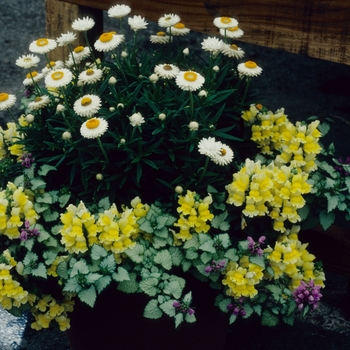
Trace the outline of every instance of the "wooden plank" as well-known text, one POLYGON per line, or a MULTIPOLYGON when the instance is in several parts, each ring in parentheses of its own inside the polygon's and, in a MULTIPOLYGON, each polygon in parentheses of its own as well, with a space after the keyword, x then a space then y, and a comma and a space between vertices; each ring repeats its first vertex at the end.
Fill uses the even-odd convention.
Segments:
MULTIPOLYGON (((80 6, 68 2, 64 2, 56 0, 45 0, 46 14, 46 34, 48 38, 56 39, 60 35, 69 31, 73 32, 71 25, 74 20, 81 17, 88 16, 94 19, 96 23, 95 27, 88 33, 90 42, 94 42, 98 36, 103 32, 103 24, 102 20, 103 14, 102 10, 90 7, 80 6)), ((49 53, 49 60, 62 60, 64 61, 68 59, 69 50, 68 47, 57 47, 56 49, 49 53)), ((79 45, 85 43, 83 36, 79 34, 77 42, 73 44, 79 45)))
MULTIPOLYGON (((282 49, 287 51, 341 63, 350 64, 350 2, 345 0, 249 0, 242 1, 224 0, 193 0, 189 2, 185 0, 166 0, 162 1, 146 0, 127 0, 119 2, 132 6, 132 14, 139 14, 152 21, 156 21, 162 15, 169 12, 179 14, 186 26, 195 31, 206 32, 217 35, 217 30, 212 23, 214 16, 226 16, 235 17, 239 22, 246 35, 241 39, 246 42, 274 48, 282 49)), ((61 0, 61 1, 102 10, 106 10, 117 2, 114 0, 101 0, 97 1, 85 0, 61 0)))

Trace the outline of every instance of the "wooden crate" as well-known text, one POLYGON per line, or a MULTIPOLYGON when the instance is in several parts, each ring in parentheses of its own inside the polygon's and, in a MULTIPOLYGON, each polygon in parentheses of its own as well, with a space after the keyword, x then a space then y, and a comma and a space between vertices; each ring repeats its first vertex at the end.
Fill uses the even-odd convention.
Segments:
POLYGON ((133 10, 131 14, 141 15, 152 21, 157 21, 159 17, 167 13, 177 13, 188 28, 197 31, 217 34, 217 30, 212 23, 214 16, 229 16, 237 19, 245 33, 242 41, 268 47, 281 49, 298 54, 303 54, 313 57, 346 64, 350 64, 350 2, 346 0, 248 0, 241 1, 225 0, 220 1, 214 0, 166 0, 162 1, 146 0, 125 0, 121 1, 111 0, 46 0, 47 30, 48 37, 55 38, 65 31, 71 29, 70 24, 77 15, 88 14, 97 19, 100 24, 102 20, 101 12, 118 3, 128 4, 133 10))

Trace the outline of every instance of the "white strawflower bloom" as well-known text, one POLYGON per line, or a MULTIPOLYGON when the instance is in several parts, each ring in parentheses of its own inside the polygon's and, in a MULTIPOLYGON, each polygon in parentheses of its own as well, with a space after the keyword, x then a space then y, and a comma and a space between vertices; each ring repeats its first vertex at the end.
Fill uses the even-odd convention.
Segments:
POLYGON ((145 122, 144 118, 142 117, 141 113, 137 112, 138 113, 135 113, 129 117, 130 123, 133 127, 137 126, 141 126, 141 124, 145 122))
POLYGON ((34 53, 44 54, 49 52, 56 48, 57 46, 56 40, 44 38, 40 38, 40 39, 33 41, 29 46, 29 50, 34 53))
POLYGON ((4 92, 3 92, 1 93, 0 94, 0 111, 6 110, 10 108, 16 103, 16 99, 15 95, 11 94, 8 94, 4 92))
POLYGON ((81 127, 80 130, 81 135, 85 138, 92 139, 97 138, 101 136, 107 131, 108 127, 108 123, 105 119, 101 118, 91 118, 84 122, 81 127))
POLYGON ((69 58, 67 62, 66 60, 66 65, 69 67, 73 66, 75 64, 73 63, 78 64, 82 62, 82 61, 90 56, 90 49, 87 47, 82 46, 78 46, 74 48, 73 52, 69 54, 69 58))
POLYGON ((124 35, 118 34, 115 32, 106 32, 108 33, 103 33, 95 43, 94 46, 97 51, 102 52, 108 52, 115 49, 117 47, 123 42, 125 38, 124 35))
POLYGON ((38 110, 47 106, 50 102, 50 98, 46 95, 41 95, 43 96, 37 96, 33 101, 28 104, 28 108, 31 110, 38 110))
POLYGON ((76 40, 77 39, 77 35, 75 33, 67 31, 69 32, 61 34, 61 36, 56 39, 58 46, 66 46, 70 44, 76 40))
POLYGON ((136 32, 136 31, 147 28, 148 23, 145 19, 145 18, 139 15, 134 15, 136 16, 130 17, 128 19, 128 23, 131 29, 136 32))
POLYGON ((131 8, 127 5, 122 4, 118 4, 113 6, 107 11, 108 16, 112 18, 120 19, 126 16, 131 12, 131 8))
POLYGON ((255 62, 251 61, 248 61, 244 63, 240 63, 237 67, 238 72, 243 76, 252 77, 254 77, 260 75, 262 72, 262 68, 258 66, 255 62))
POLYGON ((234 58, 240 59, 244 56, 245 52, 240 48, 237 45, 233 44, 230 45, 225 43, 222 49, 222 54, 229 57, 234 58))
POLYGON ((29 86, 33 85, 34 81, 36 83, 42 80, 45 74, 39 73, 36 71, 30 71, 26 76, 26 77, 23 81, 23 85, 25 86, 29 86))
POLYGON ((73 78, 73 74, 70 70, 65 68, 60 68, 62 69, 57 69, 53 70, 48 74, 46 75, 45 79, 45 83, 46 87, 50 87, 55 88, 63 87, 67 85, 71 82, 73 78))
POLYGON ((222 166, 226 165, 232 162, 233 158, 234 158, 234 154, 232 150, 229 146, 225 144, 221 144, 221 146, 220 153, 211 157, 211 160, 215 163, 222 166))
POLYGON ((101 100, 99 96, 91 94, 87 94, 75 101, 73 108, 76 114, 77 114, 82 117, 91 117, 97 113, 101 107, 101 100))
POLYGON ((228 17, 216 17, 213 22, 216 27, 222 29, 234 27, 238 26, 238 22, 236 19, 228 17))
POLYGON ((175 36, 183 36, 189 34, 190 30, 189 28, 186 28, 185 24, 184 24, 180 22, 171 27, 166 29, 169 34, 170 31, 172 35, 175 36))
POLYGON ((82 17, 84 18, 80 18, 73 21, 72 25, 72 29, 73 29, 80 32, 81 31, 87 31, 94 27, 95 23, 95 22, 92 18, 88 17, 82 17))
POLYGON ((50 61, 50 63, 46 64, 46 65, 42 70, 41 72, 45 75, 46 75, 50 72, 55 69, 59 69, 64 67, 64 65, 63 61, 59 60, 55 61, 50 61))
POLYGON ((118 110, 120 108, 124 108, 125 107, 123 103, 118 103, 117 106, 118 110))
POLYGON ((222 142, 216 141, 214 137, 209 137, 207 138, 202 138, 199 143, 198 145, 198 149, 200 154, 205 155, 211 158, 220 155, 222 146, 222 142))
POLYGON ((97 82, 101 79, 103 75, 103 71, 101 69, 95 68, 88 68, 80 73, 78 79, 78 81, 83 83, 85 85, 93 84, 97 82))
POLYGON ((173 40, 172 39, 171 37, 164 32, 159 32, 155 35, 151 35, 150 37, 150 41, 154 44, 166 44, 173 40))
POLYGON ((26 54, 28 55, 23 55, 16 60, 16 65, 23 68, 27 69, 32 68, 37 66, 40 61, 40 59, 38 56, 31 54, 26 54))
POLYGON ((224 43, 222 40, 215 37, 210 37, 205 39, 204 39, 201 44, 203 50, 207 51, 214 55, 214 56, 218 55, 221 51, 223 47, 224 43))
POLYGON ((128 52, 126 51, 122 51, 121 53, 121 57, 125 58, 128 57, 128 52))
POLYGON ((158 76, 165 79, 169 79, 174 78, 179 74, 180 70, 176 65, 170 64, 160 64, 155 66, 154 71, 158 76))
POLYGON ((180 72, 176 77, 176 83, 182 90, 189 91, 195 91, 201 88, 205 82, 205 78, 201 75, 200 74, 193 71, 183 71, 185 72, 180 72))
POLYGON ((228 38, 235 39, 241 38, 244 34, 243 30, 241 29, 237 26, 233 27, 232 27, 224 29, 220 29, 220 35, 221 35, 228 38))
POLYGON ((158 19, 158 24, 159 26, 164 28, 171 27, 180 22, 180 18, 178 15, 174 14, 167 14, 158 19))
POLYGON ((198 122, 194 121, 191 121, 188 126, 191 131, 197 131, 199 127, 199 126, 198 122))

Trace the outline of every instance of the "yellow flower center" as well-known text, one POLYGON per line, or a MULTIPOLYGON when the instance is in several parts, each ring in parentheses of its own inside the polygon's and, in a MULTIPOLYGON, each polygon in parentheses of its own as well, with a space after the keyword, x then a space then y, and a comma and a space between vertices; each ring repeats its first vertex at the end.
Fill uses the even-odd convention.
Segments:
POLYGON ((38 102, 42 101, 42 98, 39 96, 35 98, 34 101, 34 102, 38 102))
POLYGON ((0 93, 0 102, 3 102, 7 100, 9 96, 7 93, 0 93))
POLYGON ((231 18, 229 17, 221 17, 220 22, 221 20, 221 23, 225 24, 229 24, 231 22, 231 18))
POLYGON ((94 74, 94 70, 90 68, 86 70, 86 75, 90 76, 94 74))
POLYGON ((197 74, 194 72, 185 72, 184 75, 184 79, 190 82, 193 82, 197 80, 197 74))
POLYGON ((221 152, 221 156, 225 156, 227 152, 223 147, 220 151, 221 152))
POLYGON ((81 101, 81 105, 83 106, 87 106, 91 104, 92 102, 91 98, 87 97, 84 97, 81 101))
POLYGON ((51 68, 55 66, 56 64, 56 62, 54 61, 50 61, 50 63, 46 64, 47 69, 48 68, 51 68))
POLYGON ((41 38, 36 41, 36 45, 41 47, 44 46, 48 45, 49 42, 48 39, 44 38, 41 38))
POLYGON ((56 71, 58 72, 55 72, 51 74, 51 78, 54 80, 59 80, 63 78, 64 77, 64 73, 60 71, 56 71))
POLYGON ((255 62, 251 61, 247 61, 246 63, 245 61, 245 67, 251 69, 253 69, 257 67, 257 64, 255 62))
POLYGON ((112 40, 113 39, 113 35, 117 33, 115 32, 109 32, 107 33, 103 33, 100 37, 100 41, 103 42, 108 42, 112 40))
POLYGON ((257 105, 256 103, 256 107, 259 111, 260 110, 263 108, 263 105, 258 103, 257 105))
POLYGON ((234 50, 238 50, 238 46, 234 44, 232 44, 231 43, 230 48, 234 50))
POLYGON ((163 66, 163 69, 166 71, 172 71, 173 70, 171 66, 168 64, 167 64, 163 66))
POLYGON ((31 78, 36 76, 39 74, 35 71, 31 72, 26 75, 26 78, 30 79, 31 78))
POLYGON ((186 26, 182 23, 180 22, 174 25, 174 27, 178 29, 184 29, 185 27, 186 26))
POLYGON ((97 128, 100 124, 100 121, 96 118, 93 118, 89 119, 86 123, 86 127, 89 129, 93 129, 97 128))
POLYGON ((229 28, 228 27, 228 31, 233 32, 238 30, 240 28, 237 26, 229 28))
POLYGON ((74 50, 75 53, 78 53, 83 51, 84 50, 84 46, 77 46, 74 50))
POLYGON ((158 31, 156 35, 159 36, 164 36, 167 34, 164 32, 160 31, 159 33, 158 31))

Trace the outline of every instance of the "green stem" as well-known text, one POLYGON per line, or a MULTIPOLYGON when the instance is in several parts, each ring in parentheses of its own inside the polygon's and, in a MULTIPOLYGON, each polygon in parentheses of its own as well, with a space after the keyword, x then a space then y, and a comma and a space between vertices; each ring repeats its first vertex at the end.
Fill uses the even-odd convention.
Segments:
POLYGON ((248 91, 251 78, 249 77, 248 76, 247 80, 244 93, 243 98, 241 104, 243 105, 245 101, 248 91))
POLYGON ((194 107, 193 94, 191 90, 189 91, 190 107, 190 114, 191 120, 189 121, 193 121, 194 113, 194 107))
POLYGON ((197 183, 199 184, 202 181, 205 174, 207 170, 209 162, 209 156, 206 156, 206 161, 201 175, 197 183))
POLYGON ((100 148, 105 158, 107 165, 111 164, 109 162, 109 161, 108 157, 101 142, 100 137, 98 137, 97 140, 100 148))

